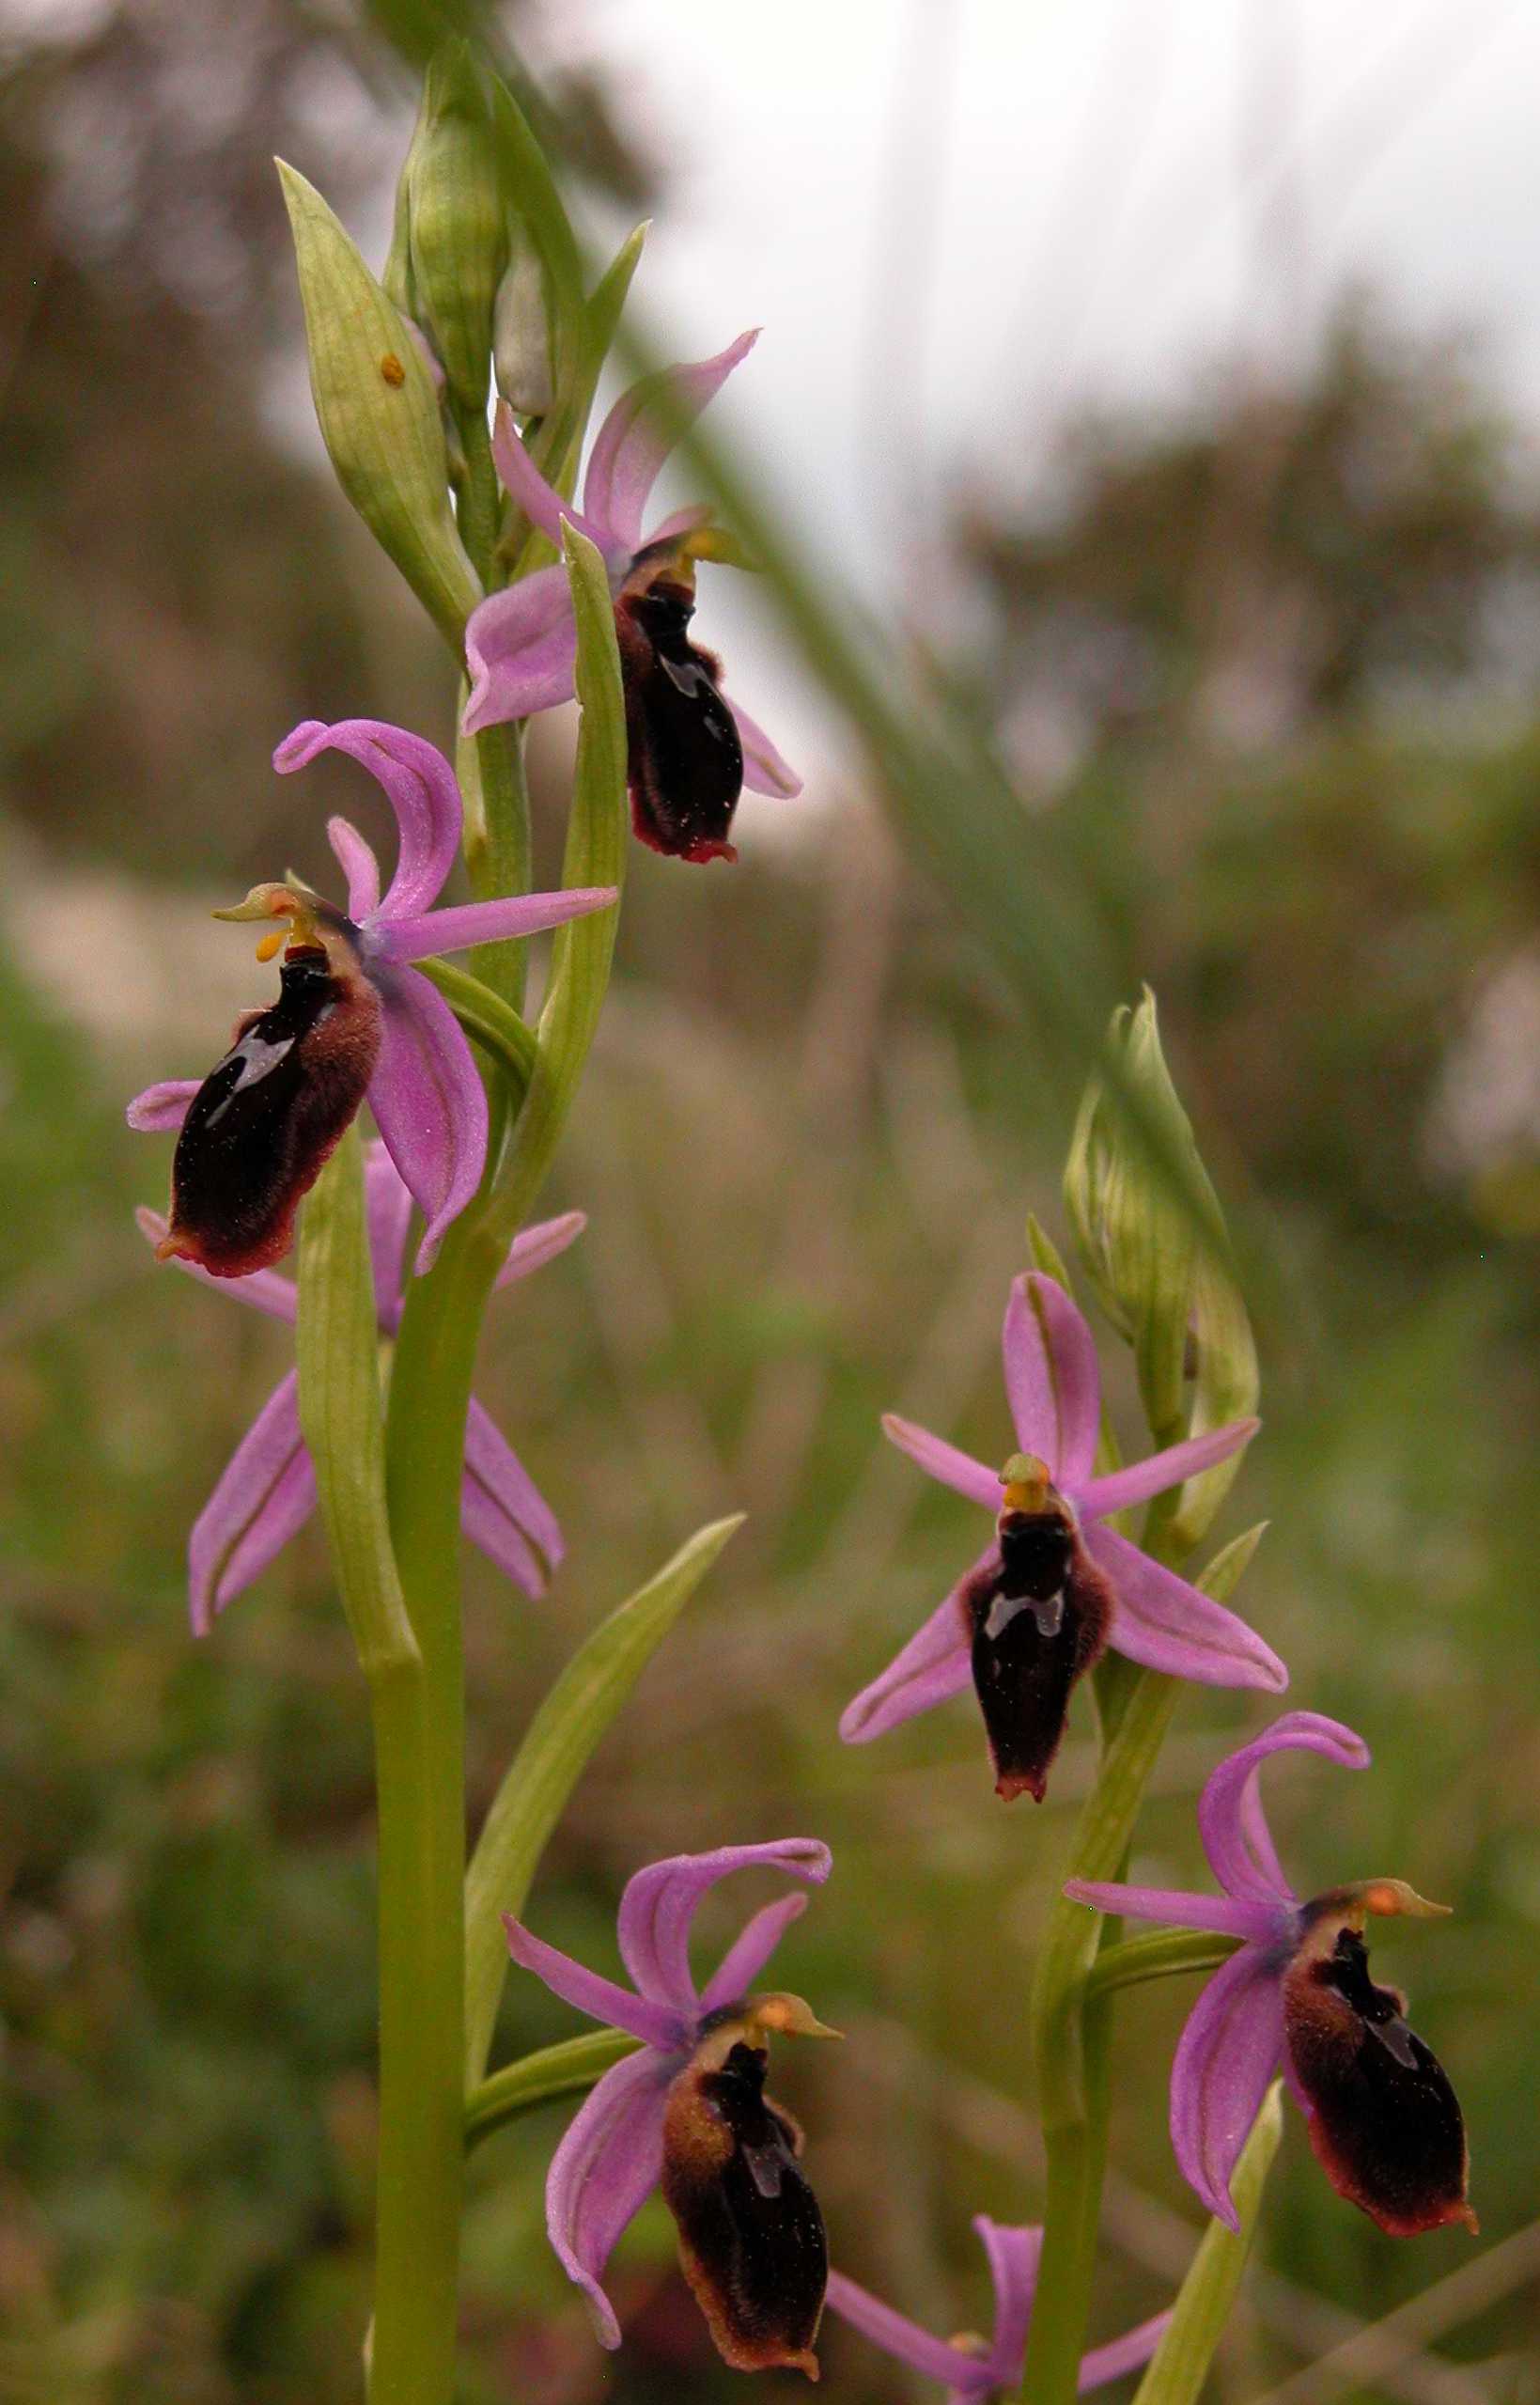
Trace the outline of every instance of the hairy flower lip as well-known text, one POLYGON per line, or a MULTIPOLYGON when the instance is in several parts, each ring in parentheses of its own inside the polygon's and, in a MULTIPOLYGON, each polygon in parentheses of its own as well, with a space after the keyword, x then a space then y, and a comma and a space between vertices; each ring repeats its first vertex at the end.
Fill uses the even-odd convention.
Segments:
MULTIPOLYGON (((884 1415, 883 1433, 929 1476, 989 1512, 998 1529, 1017 1489, 1023 1501, 1062 1508, 1083 1545, 1085 1558, 1112 1591, 1112 1606, 1105 1642, 1142 1664, 1210 1684, 1284 1688, 1288 1671, 1248 1624, 1105 1525, 1107 1515, 1142 1502, 1223 1460, 1248 1444, 1260 1423, 1250 1417, 1206 1432, 1104 1476, 1094 1474, 1100 1413, 1100 1382, 1094 1339, 1083 1317, 1055 1280, 1034 1271, 1012 1283, 1002 1331, 1004 1381, 1019 1447, 998 1472, 906 1418, 884 1415)), ((838 1726, 846 1742, 866 1742, 976 1683, 964 1620, 970 1593, 994 1567, 994 1550, 987 1548, 885 1670, 848 1704, 838 1726)), ((1096 1656, 1094 1648, 1074 1672, 1071 1687, 1096 1656)), ((1029 1779, 1015 1791, 1037 1792, 1029 1779)))
POLYGON ((1230 2227, 1239 2227, 1229 2187, 1236 2162, 1281 2060, 1306 2116, 1314 2149, 1336 2189, 1392 2235, 1409 2235, 1456 2220, 1476 2227, 1468 2198, 1468 2161, 1459 2106, 1437 2059, 1402 2022, 1403 2000, 1370 1981, 1361 1932, 1367 1914, 1440 1913, 1399 1881, 1381 1878, 1327 1890, 1302 1902, 1288 1884, 1268 1828, 1257 1780, 1262 1764, 1277 1750, 1309 1750, 1353 1770, 1367 1767, 1368 1750, 1355 1732, 1318 1713, 1290 1712, 1216 1767, 1199 1800, 1200 1833, 1221 1896, 1157 1890, 1116 1882, 1070 1881, 1065 1894, 1099 1911, 1234 1935, 1242 1943, 1203 1991, 1186 2026, 1172 2070, 1172 2136, 1179 2166, 1205 2206, 1230 2227))
POLYGON ((817 1839, 791 1838, 668 1858, 635 1874, 623 1892, 617 1921, 618 1950, 634 1986, 627 1988, 551 1947, 509 1914, 504 1921, 513 1959, 577 2009, 639 2038, 641 2051, 610 2069, 590 2093, 553 2156, 547 2185, 548 2232, 559 2260, 588 2299, 602 2345, 619 2345, 619 2325, 600 2282, 615 2241, 663 2176, 663 2122, 671 2092, 698 2053, 743 2009, 793 1999, 753 1996, 753 1982, 808 1898, 796 1891, 764 1906, 751 1917, 709 1980, 698 1990, 688 1960, 691 1920, 705 1893, 739 1869, 763 1866, 816 1887, 828 1879, 830 1852, 817 1839))

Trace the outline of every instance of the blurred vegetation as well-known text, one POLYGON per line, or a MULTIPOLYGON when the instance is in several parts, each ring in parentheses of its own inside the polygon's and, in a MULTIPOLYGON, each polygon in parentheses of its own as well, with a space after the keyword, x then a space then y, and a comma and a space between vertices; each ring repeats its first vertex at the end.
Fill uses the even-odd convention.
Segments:
MULTIPOLYGON (((312 1534, 195 1648, 184 1633, 183 1533, 288 1351, 282 1331, 149 1269, 130 1207, 161 1198, 163 1148, 130 1137, 121 1099, 145 1076, 184 1067, 125 999, 91 992, 103 914, 179 943, 180 880, 238 888, 314 842, 317 796, 266 773, 275 735, 302 715, 377 712, 447 735, 451 704, 433 647, 304 449, 284 438, 296 380, 281 217, 266 154, 284 148, 348 212, 375 192, 405 133, 406 87, 378 51, 261 0, 181 23, 160 9, 77 10, 66 39, 8 37, 0 186, 6 436, 3 797, 16 956, 83 864, 112 871, 52 989, 12 963, 0 982, 0 1178, 9 1242, 0 1274, 0 2401, 327 2405, 355 2393, 366 2295, 372 1993, 368 1739, 348 1647, 312 1534)), ((1159 993, 1172 1064, 1226 1198, 1245 1199, 1286 1273, 1261 1330, 1268 1423, 1229 1525, 1272 1514, 1243 1602, 1294 1668, 1295 1699, 1347 1718, 1371 1737, 1376 1768, 1362 1780, 1281 1769, 1273 1790, 1285 1855, 1305 1885, 1379 1870, 1458 1906, 1438 1930, 1392 1931, 1375 1957, 1408 1987, 1470 2123, 1484 2241, 1517 2268, 1423 2333, 1437 2351, 1342 2392, 1405 2405, 1524 2405, 1536 2397, 1533 1966, 1540 1933, 1540 1669, 1533 1642, 1534 1243, 1540 1226, 1539 621, 1529 446, 1501 421, 1475 365, 1349 313, 1297 391, 1223 387, 1187 424, 1074 429, 1050 490, 988 528, 959 507, 956 554, 987 632, 960 671, 1021 779, 1027 841, 1053 847, 1095 898, 1128 988, 1159 993)), ((840 2258, 941 2331, 978 2321, 983 2269, 968 2216, 1028 2217, 1039 2203, 1022 2008, 1036 1930, 1088 1766, 1083 1711, 1049 1801, 1003 1812, 965 1703, 858 1754, 836 1743, 838 1708, 929 1607, 977 1539, 967 1507, 919 1480, 875 1435, 892 1404, 997 1454, 1004 1432, 994 1353, 1030 1206, 1060 1233, 1055 1185, 1067 1128, 1045 1123, 1019 1030, 983 962, 852 794, 811 822, 802 845, 696 877, 638 857, 622 975, 552 1206, 590 1212, 584 1242, 492 1321, 481 1389, 564 1516, 569 1565, 537 1608, 469 1559, 473 1778, 482 1806, 534 1703, 581 1632, 707 1516, 753 1516, 607 1742, 551 1851, 530 1908, 543 1933, 607 1961, 618 1883, 643 1860, 686 1847, 803 1831, 827 1836, 836 1877, 779 1959, 850 2043, 786 2061, 840 2258)), ((544 2241, 540 2188, 559 2111, 482 2149, 469 2226, 466 2405, 726 2397, 651 2209, 616 2258, 628 2348, 595 2347, 544 2241)), ((1326 2191, 1292 2115, 1254 2277, 1217 2378, 1226 2399, 1256 2397, 1475 2252, 1458 2233, 1401 2248, 1326 2191)), ((1186 1992, 1140 1991, 1124 2006, 1100 2335, 1155 2310, 1196 2230, 1165 2137, 1165 2081, 1186 1992)), ((1195 1694, 1184 1708, 1143 1829, 1140 1868, 1173 1884, 1197 1873, 1191 1800, 1241 1699, 1195 1694)), ((835 2396, 889 2400, 907 2380, 831 2327, 825 2377, 835 2396)), ((638 177, 599 93, 565 96, 595 173, 638 177)), ((570 2032, 536 1983, 510 1983, 503 2042, 511 2051, 570 2032)))

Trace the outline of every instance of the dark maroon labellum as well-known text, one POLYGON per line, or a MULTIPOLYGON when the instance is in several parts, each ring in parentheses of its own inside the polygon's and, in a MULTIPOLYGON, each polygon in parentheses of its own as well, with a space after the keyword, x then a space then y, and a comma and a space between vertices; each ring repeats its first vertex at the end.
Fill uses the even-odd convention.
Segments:
POLYGON ((204 1082, 189 1109, 174 1154, 169 1233, 159 1251, 194 1260, 216 1276, 239 1277, 274 1262, 289 1249, 297 1209, 360 1106, 378 1058, 381 1039, 380 1002, 365 976, 338 977, 323 948, 292 949, 283 960, 277 1003, 240 1023, 233 1047, 204 1082))
POLYGON ((1467 2199, 1468 2153, 1461 2110, 1447 2077, 1434 2054, 1405 2022, 1403 1997, 1372 1982, 1364 1940, 1350 1929, 1342 1929, 1330 1956, 1302 1956, 1284 1976, 1284 2030, 1292 2069, 1312 2109, 1309 2124, 1312 2145, 1334 2187, 1392 2236, 1413 2235, 1456 2221, 1477 2227, 1467 2199))
POLYGON ((768 2054, 739 2041, 732 2045, 719 2069, 688 2069, 673 2083, 665 2116, 662 2193, 678 2227, 682 2266, 725 2363, 738 2369, 799 2368, 817 2380, 816 2339, 828 2275, 827 2243, 820 2209, 798 2164, 801 2133, 764 2095, 768 2054))
POLYGON ((1073 1685, 1105 1650, 1112 1614, 1112 1591, 1065 1511, 1053 1507, 1042 1513, 1003 1511, 998 1523, 998 1555, 976 1571, 960 1597, 970 1638, 972 1677, 995 1768, 997 1792, 1007 1802, 1027 1791, 1041 1802, 1050 1769, 1062 1741, 1073 1685))
POLYGON ((622 595, 615 611, 626 703, 629 784, 634 834, 661 853, 699 863, 738 856, 727 836, 743 780, 743 756, 736 723, 719 690, 719 667, 713 658, 688 640, 694 601, 688 587, 664 575, 645 590, 622 595))

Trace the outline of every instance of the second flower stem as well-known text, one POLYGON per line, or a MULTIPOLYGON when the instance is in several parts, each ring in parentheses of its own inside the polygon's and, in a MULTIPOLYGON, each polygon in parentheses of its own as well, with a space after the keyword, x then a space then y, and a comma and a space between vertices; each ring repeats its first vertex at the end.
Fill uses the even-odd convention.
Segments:
MULTIPOLYGON (((1107 2138, 1107 2093, 1111 1998, 1088 2001, 1085 1986, 1103 1934, 1115 1935, 1115 1927, 1060 1895, 1052 1910, 1032 1994, 1032 2030, 1048 2170, 1043 2254, 1026 2357, 1023 2395, 1034 2405, 1067 2405, 1076 2397, 1095 2273, 1107 2138)), ((1100 1687, 1105 1730, 1099 1773, 1078 1825, 1068 1876, 1107 1881, 1122 1868, 1144 1788, 1170 1725, 1179 1689, 1177 1681, 1146 1668, 1127 1678, 1116 1663, 1100 1687)))

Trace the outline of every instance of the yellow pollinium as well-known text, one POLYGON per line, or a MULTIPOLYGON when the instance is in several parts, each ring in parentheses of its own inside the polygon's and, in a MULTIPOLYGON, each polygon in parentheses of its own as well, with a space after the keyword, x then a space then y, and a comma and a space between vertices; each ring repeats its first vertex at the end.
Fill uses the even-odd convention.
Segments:
POLYGON ((1033 1454, 1018 1453, 1008 1459, 1000 1474, 1003 1495, 1003 1508, 1008 1511, 1038 1515, 1049 1507, 1051 1490, 1051 1481, 1046 1463, 1033 1454))

